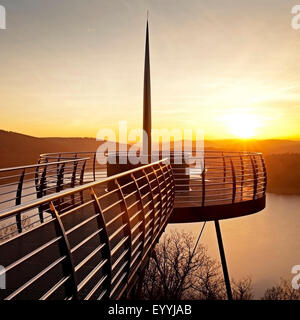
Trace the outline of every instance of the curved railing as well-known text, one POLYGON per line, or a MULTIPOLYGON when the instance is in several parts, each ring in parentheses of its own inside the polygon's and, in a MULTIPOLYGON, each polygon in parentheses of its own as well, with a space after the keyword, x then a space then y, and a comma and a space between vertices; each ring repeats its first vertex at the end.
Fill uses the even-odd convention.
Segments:
MULTIPOLYGON (((93 152, 52 154, 42 155, 37 165, 4 169, 0 170, 0 181, 7 181, 1 184, 2 197, 10 193, 2 188, 12 188, 12 206, 0 211, 0 262, 5 268, 0 270, 0 277, 6 272, 7 290, 0 290, 0 298, 11 299, 88 299, 103 298, 118 299, 131 289, 148 260, 149 254, 168 222, 188 222, 226 219, 256 212, 264 209, 267 178, 266 167, 261 153, 206 151, 194 157, 193 153, 174 152, 168 157, 169 161, 158 161, 106 178, 107 170, 106 166, 97 164, 97 154, 93 152), (27 195, 25 190, 33 193, 27 195)), ((123 170, 121 166, 116 166, 114 170, 123 170)))
MULTIPOLYGON (((176 188, 175 199, 175 207, 180 216, 179 222, 189 221, 190 217, 194 221, 205 219, 210 217, 191 216, 192 208, 222 207, 226 205, 242 203, 246 203, 251 200, 264 199, 266 191, 267 177, 266 169, 263 157, 261 153, 213 151, 206 151, 195 156, 192 152, 172 152, 169 158, 173 170, 176 188), (177 160, 183 160, 179 165, 177 160), (186 220, 181 220, 184 214, 186 220)), ((108 170, 106 165, 99 164, 97 159, 99 155, 95 152, 67 152, 65 153, 56 153, 44 154, 40 156, 39 164, 28 166, 4 169, 0 169, 0 211, 62 190, 106 178, 108 170)), ((17 215, 17 224, 13 223, 9 226, 0 224, 0 234, 9 227, 21 233, 23 226, 17 215)), ((257 212, 265 206, 262 201, 259 207, 248 208, 244 214, 257 212)), ((42 206, 37 217, 42 223, 44 219, 44 211, 42 206)), ((166 154, 157 152, 158 158, 166 154)))
MULTIPOLYGON (((95 181, 101 179, 106 178, 106 164, 99 164, 99 159, 96 158, 100 156, 96 152, 92 152, 89 151, 85 152, 72 152, 50 153, 40 154, 40 162, 52 162, 70 160, 85 158, 88 158, 86 162, 85 171, 85 175, 84 177, 85 181, 95 181)), ((106 154, 102 156, 106 159, 106 154)))
MULTIPOLYGON (((49 162, 47 161, 41 161, 37 164, 31 165, 0 169, 0 212, 4 210, 33 200, 72 187, 83 184, 85 179, 84 174, 86 163, 90 158, 85 157, 78 159, 72 159, 49 162)), ((22 230, 22 226, 18 220, 17 228, 20 232, 22 230)), ((40 215, 40 219, 43 220, 43 216, 41 211, 40 215)), ((2 227, 0 225, 0 233, 2 227)))
POLYGON ((263 157, 261 153, 236 152, 207 151, 202 155, 193 157, 191 154, 190 164, 181 166, 176 164, 173 168, 176 186, 176 198, 175 205, 179 207, 185 207, 195 206, 199 207, 215 205, 221 205, 258 199, 264 196, 266 191, 267 176, 265 164, 263 157))
MULTIPOLYGON (((267 181, 267 174, 264 159, 261 153, 253 152, 235 152, 206 150, 195 155, 191 152, 171 152, 171 154, 163 153, 157 153, 159 158, 163 156, 168 157, 173 168, 176 190, 175 207, 200 207, 236 203, 265 197, 267 181), (177 163, 182 160, 181 164, 177 163)), ((106 176, 106 172, 105 165, 99 165, 97 161, 97 153, 93 152, 74 153, 70 152, 68 153, 54 153, 41 155, 41 159, 48 161, 63 159, 73 159, 79 156, 89 156, 90 158, 87 165, 90 177, 95 180, 106 176)))
POLYGON ((37 221, 29 226, 25 223, 24 232, 17 234, 7 234, 0 244, 0 264, 4 266, 0 271, 0 276, 6 275, 6 290, 0 290, 0 299, 100 299, 104 298, 117 299, 125 295, 134 284, 147 263, 150 253, 164 229, 173 210, 175 189, 171 166, 163 161, 153 163, 100 181, 94 182, 45 197, 30 203, 17 206, 0 214, 0 222, 14 220, 17 215, 22 217, 21 222, 28 221, 37 214, 41 207, 46 214, 43 223, 37 221))

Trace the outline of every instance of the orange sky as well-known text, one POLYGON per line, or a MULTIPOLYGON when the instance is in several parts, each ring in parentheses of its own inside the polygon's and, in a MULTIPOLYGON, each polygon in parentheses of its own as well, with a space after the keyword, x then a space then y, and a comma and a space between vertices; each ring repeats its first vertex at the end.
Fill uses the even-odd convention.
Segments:
POLYGON ((293 1, 271 0, 249 1, 227 0, 152 1, 132 0, 99 1, 59 0, 44 1, 34 0, 21 2, 16 0, 0 1, 7 9, 7 30, 0 30, 1 69, 0 86, 0 128, 37 136, 84 136, 95 137, 100 128, 115 128, 120 120, 127 120, 130 128, 140 128, 142 124, 142 89, 146 10, 150 9, 150 34, 153 128, 182 129, 203 129, 206 138, 232 138, 236 137, 267 138, 300 138, 300 59, 300 31, 293 30, 290 24, 293 1))

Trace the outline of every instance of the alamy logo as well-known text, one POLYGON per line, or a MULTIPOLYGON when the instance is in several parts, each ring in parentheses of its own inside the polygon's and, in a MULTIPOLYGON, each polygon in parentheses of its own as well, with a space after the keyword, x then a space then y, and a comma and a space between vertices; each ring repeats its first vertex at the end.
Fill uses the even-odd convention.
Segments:
POLYGON ((1 265, 0 266, 0 290, 2 289, 6 289, 6 272, 5 268, 1 265))
POLYGON ((296 6, 292 7, 291 13, 294 15, 291 21, 291 27, 296 30, 300 30, 300 5, 294 5, 296 6))
POLYGON ((294 267, 293 265, 291 272, 293 274, 297 274, 293 277, 292 281, 292 285, 293 289, 298 290, 300 289, 300 265, 295 265, 294 267))
POLYGON ((6 10, 4 6, 0 5, 0 29, 6 29, 6 10))

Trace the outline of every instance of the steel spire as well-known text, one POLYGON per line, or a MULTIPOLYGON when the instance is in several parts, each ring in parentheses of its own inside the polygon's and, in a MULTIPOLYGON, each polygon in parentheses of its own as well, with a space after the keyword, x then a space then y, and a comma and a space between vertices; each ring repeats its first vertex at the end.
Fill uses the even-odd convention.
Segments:
POLYGON ((145 54, 144 77, 144 84, 143 107, 143 127, 144 131, 143 140, 143 155, 148 155, 148 164, 151 160, 151 91, 150 68, 150 64, 149 41, 149 33, 148 14, 147 10, 147 14, 146 37, 145 54))

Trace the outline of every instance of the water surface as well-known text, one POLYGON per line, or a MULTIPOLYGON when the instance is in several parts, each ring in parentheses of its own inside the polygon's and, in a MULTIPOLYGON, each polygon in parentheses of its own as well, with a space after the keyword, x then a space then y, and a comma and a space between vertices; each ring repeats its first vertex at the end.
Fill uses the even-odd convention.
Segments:
MULTIPOLYGON (((220 221, 220 223, 230 276, 236 279, 249 275, 252 279, 256 298, 260 298, 266 288, 271 286, 280 281, 280 277, 287 279, 292 279, 291 268, 296 264, 300 265, 300 252, 299 248, 300 244, 300 196, 289 196, 283 195, 267 194, 267 205, 265 209, 259 213, 239 218, 220 221)), ((201 239, 201 243, 207 246, 209 254, 214 258, 219 260, 219 254, 214 226, 214 222, 208 222, 205 228, 201 239)), ((166 233, 175 228, 193 232, 197 238, 203 223, 192 223, 190 224, 172 224, 167 227, 166 233)))

